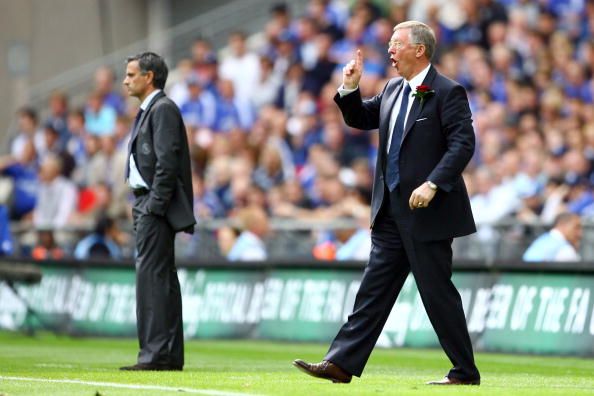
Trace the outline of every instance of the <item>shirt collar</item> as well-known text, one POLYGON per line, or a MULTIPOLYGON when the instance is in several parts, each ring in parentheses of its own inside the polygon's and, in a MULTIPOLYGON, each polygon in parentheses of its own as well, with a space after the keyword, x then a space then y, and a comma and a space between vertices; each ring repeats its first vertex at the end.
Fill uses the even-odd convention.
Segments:
POLYGON ((554 228, 553 227, 550 231, 550 234, 556 238, 565 241, 567 241, 564 235, 558 230, 554 228))
POLYGON ((418 74, 409 81, 404 80, 409 84, 409 85, 413 93, 416 92, 416 87, 423 84, 423 82, 425 79, 429 71, 431 64, 428 64, 425 69, 424 69, 418 74))
POLYGON ((141 102, 140 108, 144 111, 146 110, 154 97, 162 90, 159 89, 157 89, 154 91, 146 97, 142 103, 141 102))

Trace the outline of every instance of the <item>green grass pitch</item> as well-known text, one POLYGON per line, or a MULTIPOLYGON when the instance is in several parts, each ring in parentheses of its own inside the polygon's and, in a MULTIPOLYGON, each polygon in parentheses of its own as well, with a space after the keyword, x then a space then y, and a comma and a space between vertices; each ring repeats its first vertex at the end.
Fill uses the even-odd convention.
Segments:
POLYGON ((118 366, 135 363, 136 341, 132 339, 107 339, 58 337, 46 334, 30 338, 16 333, 0 332, 0 396, 35 395, 78 395, 101 396, 124 395, 176 395, 192 394, 222 396, 229 395, 441 395, 594 395, 594 359, 569 358, 479 353, 476 357, 483 376, 481 386, 436 387, 424 385, 426 381, 439 379, 448 371, 449 363, 441 350, 375 349, 362 378, 354 378, 351 384, 335 384, 307 376, 292 367, 291 362, 296 358, 319 362, 327 348, 327 344, 303 344, 284 342, 246 341, 187 341, 186 346, 186 365, 183 372, 120 372, 118 366))

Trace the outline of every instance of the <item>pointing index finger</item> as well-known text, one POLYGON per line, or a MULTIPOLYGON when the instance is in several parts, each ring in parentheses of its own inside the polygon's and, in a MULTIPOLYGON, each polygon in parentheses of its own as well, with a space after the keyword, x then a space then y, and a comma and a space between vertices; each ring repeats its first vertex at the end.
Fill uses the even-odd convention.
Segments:
POLYGON ((363 59, 362 54, 360 49, 357 49, 356 56, 356 66, 359 68, 361 68, 363 63, 363 59))

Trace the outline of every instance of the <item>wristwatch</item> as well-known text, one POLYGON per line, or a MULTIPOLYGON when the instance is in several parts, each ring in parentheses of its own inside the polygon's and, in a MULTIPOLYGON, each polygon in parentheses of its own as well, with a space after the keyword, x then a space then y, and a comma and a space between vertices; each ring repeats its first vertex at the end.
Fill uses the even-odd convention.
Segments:
POLYGON ((428 181, 426 182, 429 187, 433 190, 436 191, 438 188, 438 186, 434 183, 432 181, 428 181))

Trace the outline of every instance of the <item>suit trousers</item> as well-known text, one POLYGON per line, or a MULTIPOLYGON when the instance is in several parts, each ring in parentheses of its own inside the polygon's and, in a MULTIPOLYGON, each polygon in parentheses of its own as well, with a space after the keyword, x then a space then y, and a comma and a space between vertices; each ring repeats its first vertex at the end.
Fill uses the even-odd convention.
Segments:
MULTIPOLYGON (((403 209, 390 204, 390 194, 385 190, 384 200, 372 230, 372 246, 370 255, 355 302, 353 310, 333 341, 325 358, 352 374, 359 377, 363 370, 408 275, 412 271, 424 306, 442 347, 453 365, 448 376, 464 380, 481 378, 475 365, 471 342, 468 332, 460 295, 451 280, 452 270, 452 240, 423 242, 412 239, 410 229, 410 216, 393 216, 397 212, 403 209)), ((392 198, 400 192, 398 188, 392 194, 392 198)))
POLYGON ((184 363, 184 348, 181 292, 174 259, 174 249, 175 233, 165 218, 147 213, 146 206, 149 194, 136 197, 133 207, 134 228, 136 233, 136 247, 137 251, 136 266, 136 297, 137 329, 140 349, 138 357, 138 363, 162 364, 182 367, 184 363))

